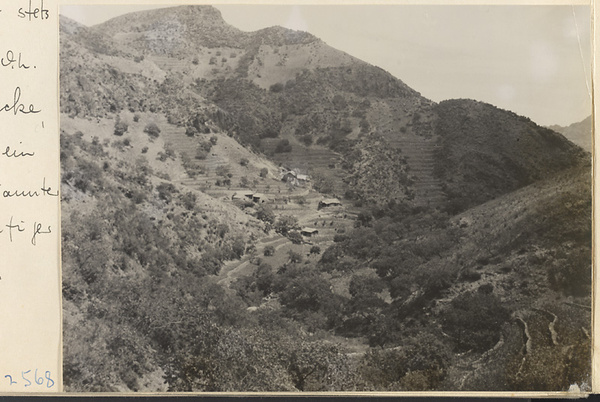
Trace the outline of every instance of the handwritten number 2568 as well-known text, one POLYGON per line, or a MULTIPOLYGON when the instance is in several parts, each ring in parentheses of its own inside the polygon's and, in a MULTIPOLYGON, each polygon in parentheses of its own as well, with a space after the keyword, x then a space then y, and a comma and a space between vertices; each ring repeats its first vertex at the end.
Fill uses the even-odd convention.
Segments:
MULTIPOLYGON (((50 371, 45 371, 44 377, 38 377, 37 373, 39 372, 37 368, 34 373, 34 380, 37 385, 43 385, 46 379, 46 387, 49 388, 53 387, 55 384, 54 380, 52 380, 50 371)), ((25 382, 24 387, 28 387, 32 385, 32 382, 25 376, 31 372, 31 370, 28 370, 21 373, 22 378, 25 382)), ((18 384, 13 379, 11 375, 5 375, 5 378, 8 378, 10 382, 9 385, 18 384)))

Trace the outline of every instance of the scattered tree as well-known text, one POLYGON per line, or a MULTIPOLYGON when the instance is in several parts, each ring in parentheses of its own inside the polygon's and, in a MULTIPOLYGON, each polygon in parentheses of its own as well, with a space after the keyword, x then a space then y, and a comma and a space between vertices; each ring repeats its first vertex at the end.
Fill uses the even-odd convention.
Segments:
POLYGON ((148 134, 151 138, 158 138, 159 135, 161 131, 157 124, 153 122, 149 123, 148 123, 144 129, 144 132, 148 134))

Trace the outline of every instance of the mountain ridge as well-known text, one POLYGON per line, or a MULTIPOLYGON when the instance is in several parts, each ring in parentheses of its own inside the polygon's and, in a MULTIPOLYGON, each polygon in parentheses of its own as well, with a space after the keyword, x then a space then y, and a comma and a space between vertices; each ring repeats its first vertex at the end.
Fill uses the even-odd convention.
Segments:
POLYGON ((592 122, 592 117, 591 115, 581 121, 574 123, 568 126, 562 126, 556 125, 548 126, 548 128, 553 130, 562 134, 571 141, 589 152, 592 152, 592 135, 593 131, 592 122))

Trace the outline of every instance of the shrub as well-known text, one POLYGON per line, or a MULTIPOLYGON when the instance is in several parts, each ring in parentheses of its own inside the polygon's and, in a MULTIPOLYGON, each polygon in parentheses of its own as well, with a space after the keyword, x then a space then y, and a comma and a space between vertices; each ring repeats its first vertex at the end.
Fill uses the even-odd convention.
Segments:
POLYGON ((201 149, 207 153, 211 151, 213 144, 212 142, 207 141, 203 141, 199 144, 198 149, 201 149))
POLYGON ((274 246, 269 245, 265 247, 263 253, 264 256, 273 256, 275 252, 275 250, 274 246))
POLYGON ((274 93, 278 93, 283 91, 284 87, 282 83, 276 83, 272 85, 271 85, 269 89, 270 91, 274 93))
POLYGON ((156 123, 152 122, 153 123, 148 123, 144 129, 144 132, 148 134, 151 138, 157 138, 159 135, 161 131, 159 127, 158 127, 156 123))
POLYGON ((204 160, 207 158, 208 154, 205 150, 200 147, 199 147, 196 152, 195 158, 200 160, 204 160))
POLYGON ((292 231, 288 232, 287 236, 293 244, 301 244, 303 240, 302 235, 297 231, 292 231))
POLYGON ((224 177, 228 177, 229 175, 229 167, 226 165, 222 165, 216 168, 215 173, 219 176, 224 177))
POLYGON ((384 389, 391 386, 396 387, 400 386, 402 390, 424 390, 437 389, 445 377, 451 359, 451 355, 447 348, 435 334, 423 333, 418 336, 413 336, 403 339, 402 347, 389 350, 381 349, 371 349, 364 355, 361 366, 362 375, 367 382, 378 389, 384 389))
POLYGON ((140 115, 136 113, 135 115, 134 113, 133 120, 134 122, 138 122, 140 118, 140 115))
POLYGON ((174 193, 178 192, 174 185, 170 183, 161 183, 155 188, 158 192, 159 198, 163 200, 167 203, 171 203, 173 196, 174 193))
POLYGON ((193 210, 195 206, 197 199, 196 195, 190 192, 189 192, 184 195, 183 195, 181 199, 184 206, 187 210, 193 210))
POLYGON ((211 136, 209 140, 212 145, 216 145, 218 141, 218 137, 214 135, 212 136, 211 136))
POLYGON ((279 134, 280 133, 276 130, 272 128, 267 128, 267 129, 259 133, 259 138, 263 139, 264 138, 277 138, 279 134))
POLYGON ((313 142, 313 138, 311 134, 304 134, 299 140, 307 146, 313 145, 312 144, 313 142))
POLYGON ((114 135, 119 136, 125 135, 123 134, 128 131, 128 124, 122 121, 117 121, 115 124, 114 131, 114 135))
POLYGON ((277 144, 275 150, 276 153, 287 153, 292 151, 292 147, 288 140, 286 139, 281 139, 277 144))
POLYGON ((317 255, 321 253, 321 248, 317 245, 315 245, 310 248, 310 254, 315 254, 317 255))
POLYGON ((581 251, 579 250, 569 255, 562 253, 560 254, 558 259, 551 265, 547 272, 548 281, 552 289, 563 292, 565 295, 582 296, 588 295, 591 290, 591 266, 590 253, 585 250, 581 251))
POLYGON ((497 296, 492 293, 475 291, 465 293, 455 298, 448 307, 443 316, 443 327, 445 332, 454 337, 458 350, 463 351, 472 350, 478 352, 484 352, 494 346, 499 340, 502 326, 510 315, 497 296))
POLYGON ((270 224, 273 224, 275 220, 275 215, 270 207, 265 205, 261 205, 257 207, 257 216, 256 214, 257 219, 270 224))
POLYGON ((198 130, 193 126, 187 126, 186 131, 186 135, 190 137, 194 137, 197 133, 198 135, 198 130))
POLYGON ((248 166, 249 162, 250 161, 246 158, 242 158, 240 161, 240 165, 245 167, 248 166))
POLYGON ((259 174, 261 178, 266 178, 268 174, 268 172, 269 172, 267 168, 263 168, 260 170, 260 174, 259 174))
POLYGON ((461 280, 469 282, 473 282, 479 280, 479 278, 480 280, 482 275, 478 272, 471 268, 469 268, 460 273, 460 278, 461 280))
POLYGON ((281 215, 275 224, 274 228, 276 232, 285 236, 287 235, 289 231, 300 228, 298 226, 298 221, 296 217, 291 215, 281 215))

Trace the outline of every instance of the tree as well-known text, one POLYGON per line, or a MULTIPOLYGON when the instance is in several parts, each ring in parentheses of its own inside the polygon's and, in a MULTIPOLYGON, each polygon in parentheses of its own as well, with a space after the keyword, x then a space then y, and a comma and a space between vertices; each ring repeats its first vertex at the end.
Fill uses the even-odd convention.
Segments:
POLYGON ((205 151, 200 147, 199 147, 196 152, 195 158, 201 160, 205 160, 208 156, 207 152, 205 151))
POLYGON ((163 200, 167 203, 171 203, 173 196, 174 193, 178 192, 174 185, 170 183, 166 183, 164 182, 155 187, 158 192, 159 198, 163 200))
POLYGON ((275 152, 278 153, 288 153, 292 151, 292 147, 288 140, 286 139, 281 139, 277 144, 275 148, 275 152))
POLYGON ((296 388, 300 391, 324 391, 343 390, 345 385, 352 382, 349 378, 347 357, 339 348, 339 346, 323 341, 303 341, 298 345, 293 347, 286 361, 286 367, 296 388))
POLYGON ((295 252, 292 250, 288 250, 288 257, 290 262, 293 263, 301 263, 302 261, 302 257, 299 253, 295 252))
POLYGON ((307 146, 308 146, 312 145, 313 141, 313 138, 311 134, 304 134, 304 135, 300 137, 300 141, 306 145, 307 146))
POLYGON ((255 281, 257 289, 262 292, 263 296, 266 296, 270 294, 272 290, 272 286, 274 278, 273 268, 269 264, 261 263, 257 268, 255 274, 255 281))
POLYGON ((184 207, 188 210, 192 211, 194 208, 196 204, 197 199, 196 195, 191 192, 187 193, 181 197, 184 207))
POLYGON ((297 231, 293 230, 288 232, 287 236, 293 244, 301 244, 303 240, 303 238, 301 234, 297 231))
POLYGON ((263 255, 266 256, 273 256, 275 252, 275 250, 274 246, 270 245, 267 246, 266 245, 263 251, 263 255))
POLYGON ((275 93, 282 92, 284 88, 283 84, 281 83, 276 83, 272 85, 269 88, 270 91, 275 93))
POLYGON ((298 219, 294 216, 290 215, 281 215, 275 223, 274 228, 276 232, 282 235, 286 236, 290 230, 299 229, 298 223, 298 219))
POLYGON ((460 295, 453 300, 444 313, 443 324, 444 331, 455 338, 457 344, 457 348, 462 351, 471 349, 478 352, 482 352, 488 350, 498 342, 502 325, 510 316, 508 311, 502 304, 500 300, 495 294, 482 291, 472 291, 460 295))
POLYGON ((349 292, 352 297, 353 303, 356 307, 363 309, 371 307, 380 307, 383 305, 383 301, 378 294, 384 290, 384 285, 381 279, 375 275, 371 276, 365 275, 353 275, 350 281, 349 288, 349 292))
POLYGON ((307 275, 295 278, 288 282, 285 288, 280 295, 280 302, 287 308, 302 312, 309 311, 316 312, 327 307, 333 296, 330 289, 330 284, 322 278, 311 275, 307 275))
POLYGON ((390 349, 370 349, 364 356, 361 367, 362 376, 374 389, 401 390, 418 390, 422 391, 436 389, 445 378, 451 355, 446 345, 439 341, 440 336, 427 332, 420 332, 418 336, 403 337, 401 347, 390 349))
POLYGON ((128 131, 128 124, 125 122, 119 120, 115 123, 114 130, 114 135, 119 136, 125 135, 123 134, 128 131))
POLYGON ((274 223, 276 218, 274 213, 270 206, 266 205, 262 204, 264 205, 259 205, 256 209, 257 213, 256 214, 256 218, 266 223, 272 224, 274 223))
POLYGON ((193 126, 187 126, 186 129, 186 135, 190 137, 194 137, 197 133, 198 135, 198 130, 193 126))
POLYGON ((229 166, 227 165, 219 165, 215 170, 215 172, 217 176, 226 177, 229 175, 229 166))
POLYGON ((159 135, 161 131, 159 127, 158 127, 156 123, 152 122, 152 123, 147 124, 145 128, 144 127, 144 132, 148 134, 151 138, 158 138, 159 135))
POLYGON ((315 254, 317 255, 321 253, 321 249, 320 246, 316 245, 313 245, 310 249, 310 254, 315 254))

